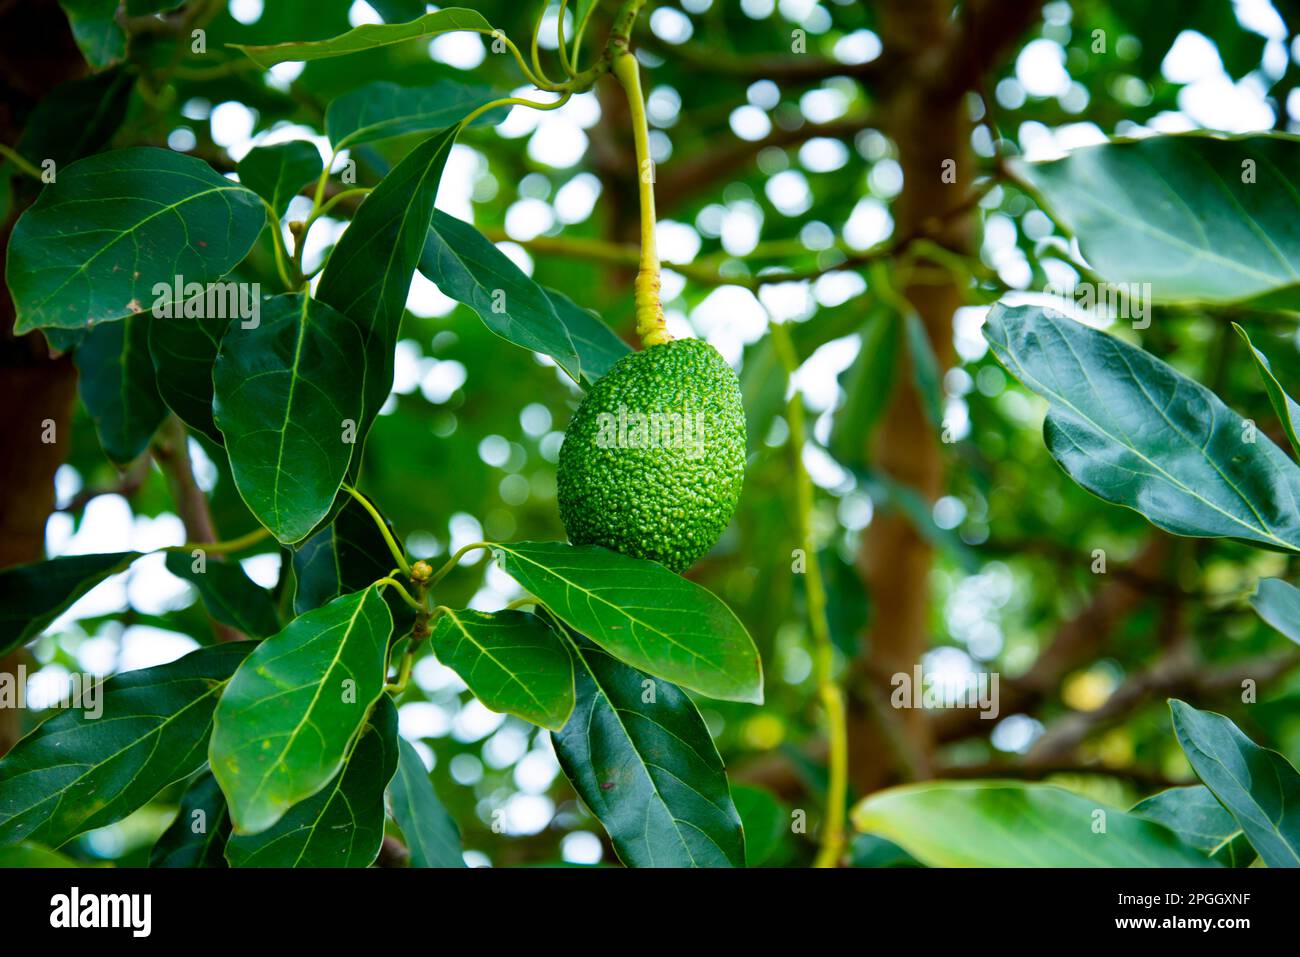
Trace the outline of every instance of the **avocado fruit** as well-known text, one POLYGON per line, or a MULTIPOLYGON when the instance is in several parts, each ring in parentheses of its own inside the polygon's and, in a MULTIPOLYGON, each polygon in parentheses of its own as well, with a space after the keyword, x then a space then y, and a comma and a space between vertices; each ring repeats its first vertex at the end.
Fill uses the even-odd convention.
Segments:
POLYGON ((728 524, 738 504, 745 474, 746 426, 738 378, 716 349, 701 339, 676 339, 625 355, 591 387, 569 424, 559 456, 557 486, 560 515, 573 545, 595 544, 635 557, 658 561, 676 573, 685 570, 713 547, 728 524))

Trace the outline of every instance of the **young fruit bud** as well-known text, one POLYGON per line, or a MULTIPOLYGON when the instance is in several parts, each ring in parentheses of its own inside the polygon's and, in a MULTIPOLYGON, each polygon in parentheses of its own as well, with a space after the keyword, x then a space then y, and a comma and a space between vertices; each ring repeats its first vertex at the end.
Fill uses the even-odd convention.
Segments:
POLYGON ((423 583, 428 581, 432 574, 432 568, 426 561, 420 560, 414 563, 411 568, 411 578, 414 582, 423 583))

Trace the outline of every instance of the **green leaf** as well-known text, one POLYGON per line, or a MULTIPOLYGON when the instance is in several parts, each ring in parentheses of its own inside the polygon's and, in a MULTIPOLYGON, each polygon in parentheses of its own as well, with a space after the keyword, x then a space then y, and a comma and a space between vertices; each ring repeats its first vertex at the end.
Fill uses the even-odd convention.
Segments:
POLYGON ((213 371, 222 338, 232 320, 221 316, 195 318, 182 317, 154 319, 148 323, 149 334, 148 345, 154 367, 156 388, 163 402, 188 426, 201 432, 219 445, 224 444, 224 439, 213 418, 213 371))
POLYGON ((1017 378, 1052 404, 1043 429, 1048 449, 1075 481, 1098 497, 1136 510, 1158 527, 1177 535, 1242 539, 1279 549, 1300 550, 1300 469, 1264 435, 1248 432, 1246 422, 1211 392, 1149 354, 1097 330, 1036 307, 997 307, 989 316, 984 332, 998 360, 1017 378))
POLYGON ((237 488, 251 511, 284 544, 296 542, 307 536, 329 512, 351 461, 354 437, 361 415, 363 374, 360 338, 353 323, 325 304, 297 293, 264 300, 259 324, 251 330, 233 322, 221 342, 214 370, 214 420, 224 435, 237 488))
POLYGON ((357 501, 350 497, 331 523, 300 545, 293 558, 296 587, 294 602, 295 613, 301 614, 323 605, 342 594, 360 590, 388 574, 393 566, 393 559, 384 539, 371 517, 357 501))
POLYGON ((63 83, 43 97, 26 120, 16 150, 37 165, 53 159, 56 172, 67 164, 99 150, 107 143, 123 122, 136 76, 124 68, 116 68, 63 83))
POLYGON ((149 327, 153 320, 148 315, 135 315, 118 322, 108 323, 92 328, 76 349, 74 360, 79 372, 79 393, 93 422, 101 445, 109 459, 120 466, 130 463, 147 449, 152 438, 167 416, 168 409, 159 395, 149 345, 149 327))
POLYGON ((1198 785, 1170 788, 1151 796, 1131 808, 1129 813, 1162 824, 1176 834, 1187 844, 1198 849, 1225 866, 1232 867, 1248 866, 1256 856, 1240 827, 1206 787, 1198 785))
POLYGON ((60 711, 23 738, 0 763, 0 845, 31 839, 56 848, 81 832, 116 822, 146 804, 166 786, 189 776, 204 764, 214 708, 225 683, 252 648, 251 642, 235 642, 199 649, 169 664, 110 677, 97 689, 95 701, 83 694, 85 707, 60 711))
POLYGON ((492 27, 477 11, 463 8, 447 8, 405 23, 395 24, 364 24, 330 39, 311 42, 284 43, 262 46, 232 44, 265 69, 284 61, 309 61, 363 51, 408 40, 430 37, 442 33, 460 30, 471 30, 491 33, 492 27))
POLYGON ((1297 423, 1300 423, 1300 406, 1285 391, 1272 371, 1268 358, 1254 346, 1244 328, 1234 322, 1233 327, 1249 347, 1257 369, 1263 381, 1271 404, 1283 427, 1294 453, 1300 457, 1300 439, 1297 435, 1297 423))
POLYGON ((789 830, 790 819, 786 810, 777 799, 766 791, 756 787, 732 785, 731 795, 743 825, 746 867, 759 867, 769 860, 777 851, 789 830))
POLYGON ((377 857, 383 840, 385 816, 384 793, 398 766, 397 710, 386 695, 381 695, 364 729, 350 746, 340 770, 322 791, 294 806, 271 828, 256 835, 233 834, 226 845, 226 858, 232 867, 368 867, 377 857))
POLYGON ((42 327, 81 328, 142 313, 159 296, 154 287, 165 283, 168 293, 177 275, 187 283, 206 283, 220 278, 244 258, 265 222, 265 212, 255 194, 221 176, 198 159, 165 149, 135 148, 96 154, 66 166, 17 221, 10 242, 6 275, 17 313, 16 333, 42 327))
POLYGON ((1263 579, 1258 582, 1256 593, 1251 596, 1250 601, 1259 617, 1272 627, 1296 643, 1300 644, 1300 589, 1284 581, 1277 579, 1263 579))
POLYGON ((704 723, 690 699, 680 689, 631 668, 584 641, 578 648, 577 705, 566 727, 552 736, 560 764, 585 804, 603 824, 622 863, 632 867, 743 867, 745 856, 741 819, 732 801, 722 761, 704 723))
POLYGON ((904 318, 904 327, 910 358, 910 364, 914 382, 922 401, 922 405, 933 427, 937 430, 941 429, 943 420, 942 399, 943 393, 938 362, 932 348, 923 323, 917 313, 909 312, 904 318))
POLYGON ((840 378, 845 394, 844 403, 835 413, 829 445, 829 449, 838 461, 850 464, 865 463, 873 432, 884 412, 892 392, 899 342, 899 317, 892 309, 876 308, 871 310, 860 332, 861 344, 857 357, 840 378))
POLYGON ((1017 167, 1059 220, 1077 239, 1084 257, 1096 273, 1110 283, 1150 284, 1150 296, 1157 301, 1219 303, 1240 302, 1286 289, 1300 282, 1300 235, 1293 226, 1300 215, 1300 143, 1288 136, 1254 135, 1237 138, 1193 134, 1153 137, 1077 149, 1061 160, 1017 167))
POLYGON ((425 242, 442 171, 458 130, 454 127, 432 135, 408 154, 365 199, 327 262, 317 288, 317 298, 351 319, 361 333, 365 359, 363 412, 357 431, 353 470, 360 468, 360 453, 371 424, 392 389, 395 348, 411 280, 425 242))
POLYGON ((0 848, 0 869, 20 868, 24 869, 75 868, 85 866, 80 862, 63 854, 35 843, 25 842, 0 848))
POLYGON ((69 20, 74 40, 89 64, 98 71, 124 59, 126 52, 126 33, 116 21, 116 15, 119 4, 118 0, 58 0, 69 20))
POLYGON ((494 711, 513 714, 553 731, 564 727, 574 707, 573 667, 566 646, 550 625, 537 616, 519 611, 484 612, 443 609, 430 639, 439 661, 456 672, 484 705, 494 711))
POLYGON ((888 838, 928 867, 1214 867, 1216 863, 1185 844, 1164 827, 1054 786, 993 781, 923 783, 889 788, 871 795, 855 807, 852 817, 857 830, 888 838))
POLYGON ((103 580, 126 569, 141 554, 137 552, 116 552, 62 557, 0 570, 0 654, 4 654, 36 637, 75 602, 103 580))
POLYGON ((506 341, 551 357, 577 382, 581 377, 580 360, 573 341, 547 293, 521 270, 485 236, 473 226, 435 209, 419 264, 420 271, 446 295, 471 307, 491 330, 506 341))
POLYGON ((595 312, 579 306, 561 292, 546 287, 545 292, 562 324, 566 327, 579 359, 579 367, 582 380, 588 384, 593 383, 606 374, 616 361, 632 350, 595 312))
POLYGON ((397 772, 389 784, 388 794, 393 816, 401 830, 411 854, 410 866, 418 868, 455 868, 464 867, 460 832, 456 824, 437 797, 427 771, 417 751, 408 741, 398 738, 399 760, 397 772))
POLYGON ((212 774, 206 769, 189 784, 182 797, 176 818, 154 845, 149 857, 149 866, 157 868, 225 868, 224 851, 231 829, 224 795, 212 774))
MULTIPOLYGON (((498 98, 498 93, 490 88, 443 80, 426 87, 404 87, 391 82, 381 81, 362 86, 333 100, 326 110, 324 127, 335 152, 369 142, 407 134, 426 133, 457 124, 472 111, 498 98)), ((503 106, 476 118, 474 124, 502 118, 509 109, 503 106)))
POLYGON ((1212 712, 1200 711, 1179 700, 1171 699, 1170 705, 1174 729, 1179 743, 1197 775, 1236 821, 1268 867, 1300 867, 1300 774, 1280 753, 1259 747, 1241 732, 1230 719, 1212 712))
POLYGON ((281 627, 276 605, 269 592, 252 581, 236 561, 223 561, 213 555, 210 561, 205 558, 202 571, 195 571, 195 560, 186 552, 174 551, 168 553, 165 562, 170 572, 194 585, 212 617, 254 638, 265 638, 278 632, 281 627))
MULTIPOLYGON (((323 162, 318 148, 312 143, 302 140, 294 140, 278 144, 256 148, 248 152, 237 166, 240 182, 251 189, 270 204, 278 220, 284 216, 292 199, 306 185, 319 177, 323 169, 323 162)), ((279 226, 272 223, 271 228, 275 229, 279 226)))
POLYGON ((745 628, 728 607, 704 587, 672 573, 656 562, 629 557, 597 546, 573 546, 558 542, 526 542, 490 545, 503 569, 559 618, 621 660, 650 673, 714 698, 761 704, 764 684, 758 652, 745 628))
POLYGON ((851 844, 849 857, 851 866, 855 868, 912 868, 924 866, 902 848, 893 842, 873 834, 857 834, 851 844))
POLYGON ((210 750, 210 765, 230 803, 230 813, 237 834, 254 834, 270 828, 294 805, 321 790, 339 772, 370 708, 383 691, 387 645, 392 629, 391 616, 378 588, 373 586, 297 618, 280 633, 262 642, 235 674, 217 706, 210 750))

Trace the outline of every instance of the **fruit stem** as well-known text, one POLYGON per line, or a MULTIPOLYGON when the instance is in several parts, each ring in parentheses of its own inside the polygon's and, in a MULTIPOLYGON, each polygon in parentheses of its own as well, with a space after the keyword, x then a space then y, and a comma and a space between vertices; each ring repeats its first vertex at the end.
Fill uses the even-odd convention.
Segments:
MULTIPOLYGON (((813 490, 810 476, 803 462, 805 438, 805 419, 802 393, 794 388, 788 401, 787 420, 796 496, 796 514, 800 544, 805 556, 805 603, 813 645, 814 676, 823 708, 828 744, 828 780, 824 821, 820 834, 820 847, 813 866, 821 868, 837 867, 844 850, 848 760, 847 721, 844 693, 834 677, 834 649, 828 622, 826 594, 812 530, 813 490)), ((782 323, 770 323, 773 344, 791 383, 798 368, 798 360, 787 329, 782 323)))
POLYGON ((636 329, 644 347, 665 343, 672 339, 667 331, 660 295, 660 267, 655 236, 654 166, 649 154, 648 126, 639 76, 639 66, 634 55, 624 52, 614 57, 613 72, 626 93, 634 137, 638 174, 641 226, 640 265, 634 288, 635 294, 636 329))
POLYGON ((360 504, 371 517, 403 574, 409 577, 411 573, 411 567, 392 535, 386 523, 366 497, 353 487, 345 483, 341 487, 360 504))

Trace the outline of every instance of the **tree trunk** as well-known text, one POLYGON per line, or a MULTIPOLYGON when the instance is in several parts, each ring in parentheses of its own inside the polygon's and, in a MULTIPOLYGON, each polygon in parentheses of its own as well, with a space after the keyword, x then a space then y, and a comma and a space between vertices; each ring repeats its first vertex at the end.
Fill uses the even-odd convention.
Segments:
MULTIPOLYGON (((0 286, 0 440, 0 568, 41 560, 44 556, 45 524, 54 506, 54 474, 67 455, 76 373, 69 357, 52 358, 39 332, 16 338, 12 334, 15 316, 7 285, 0 286)), ((72 41, 66 18, 55 0, 30 0, 0 6, 0 68, 3 72, 3 90, 0 94, 0 141, 14 144, 32 106, 55 86, 84 72, 84 61, 72 41)), ((30 183, 15 183, 15 200, 6 221, 0 226, 0 260, 6 257, 9 237, 18 214, 35 196, 30 183)), ((0 755, 6 752, 21 734, 22 714, 19 709, 0 709, 0 755)), ((15 674, 26 653, 20 650, 0 660, 0 674, 15 674)))
MULTIPOLYGON (((881 7, 881 32, 885 47, 905 55, 906 73, 891 84, 881 105, 885 130, 897 147, 904 185, 893 206, 895 236, 925 236, 959 252, 970 251, 972 214, 947 215, 966 201, 972 183, 971 127, 962 92, 939 83, 951 80, 936 71, 955 42, 951 3, 944 0, 892 0, 881 7)), ((866 657, 857 662, 855 679, 861 695, 882 693, 867 685, 900 671, 909 674, 928 646, 930 610, 928 581, 932 562, 931 548, 907 517, 895 510, 878 512, 865 534, 858 561, 875 608, 866 657)), ((902 354, 892 397, 870 453, 875 467, 932 501, 943 492, 945 471, 940 439, 926 416, 912 374, 910 358, 902 354)), ((936 284, 911 284, 901 290, 923 323, 942 370, 952 359, 952 316, 963 300, 955 280, 936 284)), ((871 709, 857 708, 851 733, 854 787, 861 793, 883 785, 891 773, 879 721, 871 719, 871 709)), ((901 735, 915 773, 926 774, 932 741, 924 711, 908 709, 886 717, 901 735)))

